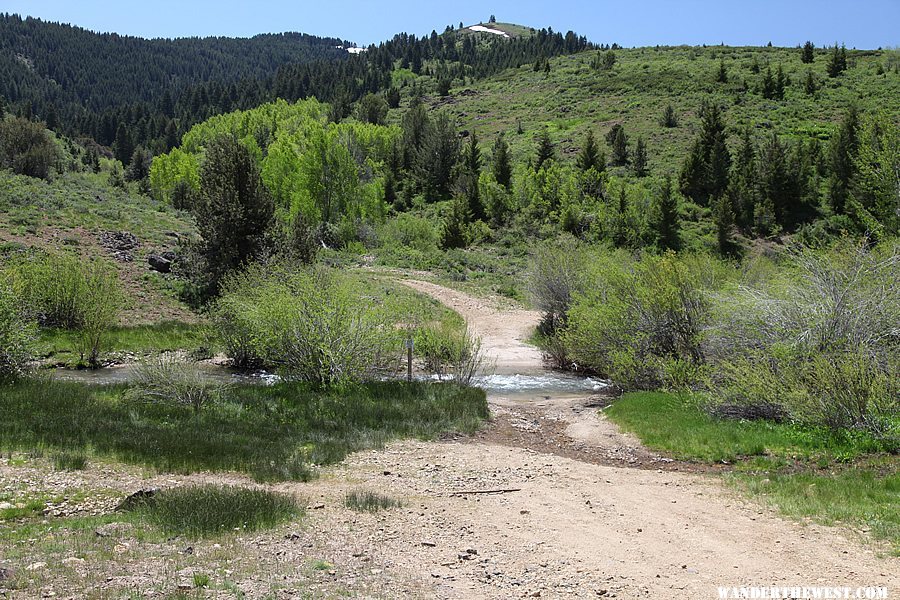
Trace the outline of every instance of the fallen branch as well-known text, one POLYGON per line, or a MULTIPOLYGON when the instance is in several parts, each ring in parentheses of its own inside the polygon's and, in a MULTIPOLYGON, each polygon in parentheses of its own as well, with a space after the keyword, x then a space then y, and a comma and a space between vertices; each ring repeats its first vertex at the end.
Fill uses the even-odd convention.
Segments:
POLYGON ((477 490, 458 491, 450 493, 450 496, 466 495, 479 494, 499 494, 515 492, 521 491, 521 488, 507 488, 505 489, 477 490))

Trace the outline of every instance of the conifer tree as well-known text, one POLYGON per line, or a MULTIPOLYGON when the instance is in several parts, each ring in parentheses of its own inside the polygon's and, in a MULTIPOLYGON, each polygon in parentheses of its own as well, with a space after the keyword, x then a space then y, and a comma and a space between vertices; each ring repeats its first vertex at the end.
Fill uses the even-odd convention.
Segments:
POLYGON ((831 141, 829 152, 829 165, 831 173, 828 185, 829 199, 832 211, 836 214, 844 214, 851 184, 855 171, 855 161, 859 146, 859 138, 858 134, 859 124, 858 112, 855 106, 851 106, 840 125, 837 134, 831 141))
POLYGON ((555 149, 547 130, 544 128, 538 136, 536 154, 534 166, 536 172, 538 171, 544 166, 546 162, 554 159, 555 155, 555 149))
POLYGON ((124 123, 120 123, 117 128, 116 132, 115 141, 113 145, 114 155, 116 159, 120 161, 124 165, 128 165, 134 150, 134 146, 130 132, 124 123))
POLYGON ((842 74, 847 68, 847 60, 846 47, 843 45, 839 48, 837 44, 834 45, 827 67, 828 76, 834 78, 842 74))
POLYGON ((814 53, 815 45, 810 41, 806 41, 801 51, 801 59, 802 63, 807 64, 812 64, 814 61, 814 53))
POLYGON ((736 212, 735 218, 737 223, 743 230, 748 231, 752 228, 753 224, 756 206, 758 202, 758 173, 755 146, 749 127, 744 129, 742 136, 742 142, 737 154, 729 184, 728 194, 733 208, 736 212))
POLYGON ((593 131, 588 129, 585 140, 576 160, 576 165, 579 170, 586 172, 592 168, 598 172, 602 172, 605 166, 601 163, 599 150, 595 141, 593 131))
POLYGON ((806 94, 812 96, 816 93, 818 89, 818 85, 815 77, 811 69, 807 71, 807 73, 804 85, 804 87, 806 94))
POLYGON ((678 212, 678 201, 673 191, 671 178, 666 176, 664 183, 656 195, 653 220, 653 224, 658 247, 663 250, 677 250, 680 245, 679 235, 680 223, 678 212))
POLYGON ((640 136, 637 141, 634 153, 633 166, 633 170, 636 177, 641 178, 646 177, 648 170, 646 144, 640 136))
POLYGON ((728 83, 728 72, 725 63, 724 59, 721 59, 719 65, 717 73, 716 80, 719 83, 728 83))
POLYGON ((764 99, 774 99, 776 96, 776 87, 775 80, 772 74, 770 66, 767 66, 766 71, 763 78, 761 91, 764 99))
POLYGON ((612 164, 619 166, 625 166, 629 161, 628 141, 623 126, 619 125, 614 128, 615 132, 611 145, 612 152, 611 157, 612 164))
POLYGON ((725 127, 718 106, 710 102, 704 102, 700 109, 701 131, 685 161, 679 177, 679 184, 682 194, 701 205, 709 205, 710 198, 722 196, 727 191, 731 157, 727 148, 725 127))
POLYGON ((664 111, 660 122, 663 127, 669 128, 673 128, 678 126, 678 120, 674 108, 672 104, 668 104, 664 111))
POLYGON ((494 143, 493 150, 493 174, 497 182, 508 190, 511 188, 512 178, 512 169, 510 161, 509 146, 502 131, 494 143))
POLYGON ((786 78, 781 64, 779 64, 776 73, 773 98, 780 100, 784 99, 786 83, 786 78))
POLYGON ((479 183, 479 179, 482 163, 481 153, 474 130, 470 137, 470 142, 466 149, 463 161, 463 167, 465 172, 466 186, 466 197, 468 204, 469 213, 473 220, 486 220, 486 216, 485 209, 480 197, 479 183))
POLYGON ((712 205, 714 222, 715 222, 717 234, 717 246, 720 255, 725 256, 729 255, 732 251, 732 229, 734 225, 734 214, 731 202, 726 194, 714 199, 712 205))
POLYGON ((451 204, 451 209, 449 214, 445 220, 441 238, 441 245, 443 249, 450 249, 463 248, 467 246, 466 233, 466 226, 471 220, 471 215, 468 208, 468 203, 464 197, 455 197, 451 204))

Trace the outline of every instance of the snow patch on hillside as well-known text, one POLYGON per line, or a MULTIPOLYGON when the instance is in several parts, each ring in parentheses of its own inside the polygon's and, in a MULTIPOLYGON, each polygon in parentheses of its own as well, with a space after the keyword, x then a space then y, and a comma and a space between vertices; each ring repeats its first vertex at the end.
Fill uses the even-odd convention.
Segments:
POLYGON ((347 52, 351 54, 360 54, 367 51, 367 48, 351 47, 346 47, 339 45, 335 47, 338 49, 346 49, 347 52))
POLYGON ((494 29, 489 28, 482 25, 475 25, 467 28, 472 31, 485 33, 489 33, 502 36, 506 38, 511 37, 505 32, 500 30, 494 29))

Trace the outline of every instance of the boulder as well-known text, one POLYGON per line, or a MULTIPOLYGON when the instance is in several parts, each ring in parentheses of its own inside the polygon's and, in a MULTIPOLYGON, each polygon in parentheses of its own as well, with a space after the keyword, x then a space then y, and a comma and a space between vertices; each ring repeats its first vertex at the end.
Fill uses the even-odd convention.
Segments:
POLYGON ((171 271, 172 260, 161 254, 151 254, 148 258, 148 264, 151 269, 160 273, 170 273, 171 271))

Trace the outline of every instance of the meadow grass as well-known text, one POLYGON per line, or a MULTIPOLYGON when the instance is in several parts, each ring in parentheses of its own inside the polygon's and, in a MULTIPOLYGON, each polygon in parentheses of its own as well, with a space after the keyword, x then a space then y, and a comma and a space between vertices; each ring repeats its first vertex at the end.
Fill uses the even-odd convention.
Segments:
POLYGON ((348 493, 343 500, 346 507, 359 512, 368 512, 375 513, 384 510, 401 507, 403 502, 389 496, 369 490, 355 490, 348 493))
MULTIPOLYGON (((151 353, 180 350, 196 350, 209 344, 205 325, 170 321, 165 321, 156 324, 125 327, 115 327, 109 330, 106 335, 107 344, 110 352, 151 353)), ((59 329, 42 329, 37 345, 40 354, 47 356, 63 356, 78 347, 78 332, 59 329)))
POLYGON ((793 518, 808 519, 827 525, 842 524, 870 531, 873 536, 887 541, 893 554, 900 555, 900 458, 883 451, 883 444, 864 433, 838 432, 786 423, 718 419, 704 412, 698 403, 686 396, 657 392, 628 393, 606 409, 606 416, 623 429, 637 435, 646 446, 680 459, 702 462, 723 462, 736 463, 733 470, 726 475, 727 480, 743 492, 793 518))
POLYGON ((301 511, 295 499, 289 495, 266 490, 217 485, 197 485, 162 490, 134 509, 136 516, 149 522, 164 532, 196 538, 236 531, 254 531, 271 527, 301 515, 301 511))
POLYGON ((337 463, 351 452, 379 447, 396 438, 432 438, 449 431, 474 432, 488 415, 484 391, 445 384, 381 382, 340 389, 320 390, 295 384, 233 386, 227 401, 212 404, 197 414, 190 407, 165 403, 149 403, 130 400, 127 386, 99 386, 62 382, 25 382, 0 389, 0 447, 4 450, 30 450, 36 448, 93 454, 168 472, 243 471, 260 481, 305 480, 313 477, 317 466, 337 463))

